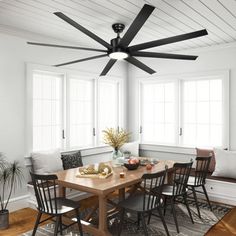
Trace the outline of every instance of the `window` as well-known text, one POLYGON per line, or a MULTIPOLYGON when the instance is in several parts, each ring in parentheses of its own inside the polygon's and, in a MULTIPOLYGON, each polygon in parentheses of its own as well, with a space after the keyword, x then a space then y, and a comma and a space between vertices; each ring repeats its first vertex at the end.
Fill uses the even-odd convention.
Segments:
POLYGON ((140 97, 140 108, 141 136, 142 143, 153 143, 169 145, 196 147, 228 147, 228 95, 228 73, 222 73, 222 75, 212 75, 188 77, 182 79, 150 81, 141 82, 140 87, 141 96, 140 97))
POLYGON ((142 85, 142 115, 141 113, 143 135, 142 137, 144 142, 155 143, 155 142, 169 144, 175 144, 176 123, 175 102, 176 104, 175 93, 175 82, 163 82, 161 83, 146 83, 142 85))
POLYGON ((30 127, 28 127, 28 148, 29 152, 34 151, 40 151, 58 148, 69 150, 79 148, 83 148, 92 147, 103 144, 103 139, 102 130, 108 127, 112 127, 116 128, 122 125, 120 122, 121 109, 120 80, 109 77, 110 80, 96 79, 91 76, 81 76, 71 72, 65 72, 61 73, 36 70, 31 69, 28 86, 30 90, 32 83, 32 91, 29 90, 28 103, 29 101, 29 119, 27 123, 30 127))
POLYGON ((62 127, 62 76, 58 74, 42 73, 35 73, 33 77, 33 150, 43 150, 57 148, 62 148, 62 133, 61 135, 62 127))
POLYGON ((82 147, 90 147, 94 145, 93 138, 93 127, 94 129, 93 110, 94 102, 93 95, 94 97, 93 88, 93 80, 82 80, 74 77, 69 79, 69 105, 68 103, 69 109, 69 148, 82 147))
POLYGON ((222 139, 223 121, 222 116, 223 112, 222 89, 222 79, 200 79, 202 80, 183 81, 183 96, 182 105, 183 109, 182 136, 182 143, 187 146, 195 144, 195 146, 203 146, 207 143, 207 146, 222 146, 222 139))
POLYGON ((99 79, 98 86, 98 110, 97 114, 98 120, 98 143, 101 144, 103 143, 103 134, 102 132, 104 129, 112 127, 117 128, 119 127, 118 109, 119 105, 119 83, 116 81, 107 80, 103 80, 99 79))

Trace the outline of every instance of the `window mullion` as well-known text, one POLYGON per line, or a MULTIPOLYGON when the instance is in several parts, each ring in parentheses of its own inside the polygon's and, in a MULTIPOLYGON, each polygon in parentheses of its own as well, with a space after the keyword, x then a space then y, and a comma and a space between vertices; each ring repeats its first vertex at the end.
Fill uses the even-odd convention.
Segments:
POLYGON ((98 83, 99 83, 98 79, 94 79, 93 86, 93 95, 94 93, 93 102, 93 126, 95 131, 96 132, 92 134, 94 135, 93 144, 94 146, 98 146, 98 131, 99 133, 98 128, 98 104, 99 88, 98 83))
POLYGON ((182 136, 183 132, 181 132, 182 134, 180 135, 180 129, 182 130, 183 126, 182 115, 183 105, 182 94, 183 92, 182 87, 182 83, 180 79, 179 78, 176 82, 176 103, 175 101, 176 109, 176 120, 175 124, 176 128, 176 145, 178 145, 178 146, 182 144, 182 136))

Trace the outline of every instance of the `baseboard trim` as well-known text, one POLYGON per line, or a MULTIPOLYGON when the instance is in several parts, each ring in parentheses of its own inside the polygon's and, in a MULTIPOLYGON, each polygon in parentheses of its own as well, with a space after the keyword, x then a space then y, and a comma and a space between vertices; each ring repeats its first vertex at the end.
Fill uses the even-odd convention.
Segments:
POLYGON ((29 195, 27 195, 29 194, 13 198, 10 199, 9 203, 7 208, 10 212, 22 209, 28 207, 29 207, 28 198, 29 200, 29 195))

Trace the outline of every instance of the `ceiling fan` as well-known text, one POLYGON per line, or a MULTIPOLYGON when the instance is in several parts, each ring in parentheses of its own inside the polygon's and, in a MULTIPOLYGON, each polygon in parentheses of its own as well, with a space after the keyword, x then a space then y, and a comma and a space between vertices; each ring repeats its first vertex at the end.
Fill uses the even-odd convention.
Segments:
POLYGON ((74 27, 82 32, 102 45, 106 48, 105 50, 99 49, 81 47, 60 45, 41 43, 31 42, 27 42, 28 44, 42 46, 55 47, 73 49, 92 51, 99 52, 103 52, 103 54, 98 55, 86 58, 55 65, 57 67, 76 63, 109 56, 110 59, 101 73, 100 76, 106 75, 111 68, 115 63, 118 60, 124 59, 128 62, 150 74, 157 72, 152 69, 137 59, 135 57, 167 58, 166 59, 194 60, 196 60, 197 56, 154 52, 142 51, 142 50, 177 42, 199 37, 203 36, 208 34, 206 29, 193 32, 171 37, 147 42, 131 46, 129 45, 155 8, 151 5, 145 4, 128 29, 122 38, 120 36, 125 27, 124 24, 118 23, 112 25, 114 32, 117 33, 117 37, 110 40, 110 44, 105 41, 101 38, 79 24, 61 12, 54 12, 55 15, 74 27))

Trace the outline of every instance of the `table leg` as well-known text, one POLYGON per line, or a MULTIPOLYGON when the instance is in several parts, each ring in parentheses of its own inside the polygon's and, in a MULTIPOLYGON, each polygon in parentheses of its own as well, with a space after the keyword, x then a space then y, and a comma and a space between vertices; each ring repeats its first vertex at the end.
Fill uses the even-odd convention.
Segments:
POLYGON ((111 235, 108 230, 107 225, 107 201, 106 196, 102 195, 99 195, 99 233, 101 233, 101 235, 107 236, 111 236, 111 235))
POLYGON ((172 184, 173 180, 173 171, 169 171, 168 173, 167 171, 167 184, 172 184))
POLYGON ((59 197, 66 197, 66 188, 62 186, 59 186, 59 197))
POLYGON ((125 199, 125 188, 121 188, 123 189, 119 189, 119 201, 121 201, 125 199))

